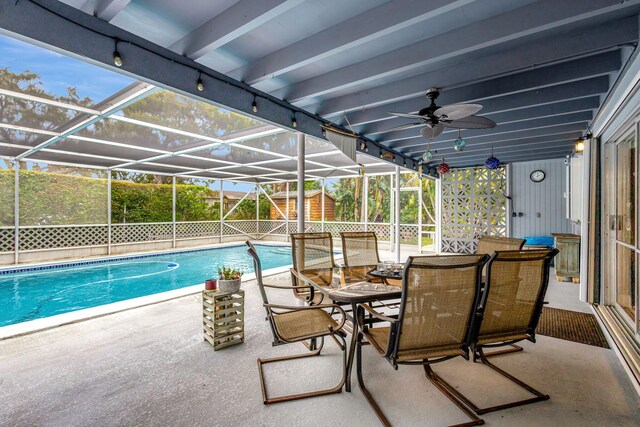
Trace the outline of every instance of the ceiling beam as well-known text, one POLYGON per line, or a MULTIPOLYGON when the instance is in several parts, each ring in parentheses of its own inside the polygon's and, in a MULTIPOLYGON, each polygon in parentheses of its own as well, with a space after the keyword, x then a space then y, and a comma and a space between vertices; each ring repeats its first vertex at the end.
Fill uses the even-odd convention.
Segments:
POLYGON ((130 2, 130 0, 86 0, 79 9, 103 20, 109 22, 114 19, 116 15, 120 13, 130 2))
MULTIPOLYGON (((619 71, 622 63, 621 55, 619 49, 553 65, 532 69, 514 74, 451 88, 443 88, 437 103, 441 105, 459 102, 466 100, 478 100, 538 89, 615 73, 619 71)), ((423 97, 423 106, 428 105, 428 100, 423 97)), ((330 117, 335 111, 328 114, 323 113, 323 117, 330 117)), ((393 97, 389 92, 388 96, 393 97)))
MULTIPOLYGON (((526 134, 522 134, 522 130, 517 130, 498 135, 488 135, 476 137, 474 136, 465 136, 465 140, 468 144, 495 143, 503 141, 511 141, 525 138, 540 137, 569 133, 579 132, 584 135, 586 127, 586 122, 576 122, 578 123, 562 124, 554 126, 526 129, 526 134)), ((414 156, 425 151, 427 141, 423 138, 416 138, 412 141, 405 141, 403 142, 413 144, 400 151, 404 154, 410 156, 414 156)), ((446 147, 453 143, 453 138, 446 139, 435 142, 431 142, 430 147, 437 149, 441 147, 446 147)))
MULTIPOLYGON (((585 111, 571 114, 521 121, 502 125, 492 129, 475 129, 465 130, 465 139, 470 139, 475 137, 492 136, 513 132, 519 132, 564 124, 579 123, 587 123, 593 118, 593 111, 585 111)), ((416 144, 415 140, 416 136, 414 131, 408 134, 399 134, 405 131, 399 131, 397 136, 392 140, 386 140, 382 141, 384 144, 396 149, 409 147, 416 144)), ((455 135, 445 134, 432 140, 436 142, 451 140, 455 139, 455 135)), ((423 137, 420 144, 427 143, 423 137)))
MULTIPOLYGON (((594 78, 531 90, 498 97, 486 98, 482 100, 483 109, 480 114, 492 113, 515 110, 528 107, 553 103, 563 100, 578 99, 596 95, 606 94, 609 88, 609 76, 600 76, 594 78)), ((392 122, 397 121, 393 116, 389 115, 389 111, 416 113, 422 108, 427 105, 428 101, 424 95, 412 99, 372 108, 364 109, 360 111, 353 111, 337 122, 345 124, 350 123, 356 131, 366 134, 395 126, 392 122)), ((449 102, 474 102, 479 100, 463 98, 468 94, 464 91, 451 90, 448 94, 449 102)))
POLYGON ((434 19, 445 13, 470 3, 476 0, 460 0, 456 1, 438 0, 427 2, 423 0, 409 0, 400 2, 396 1, 391 1, 357 15, 340 23, 294 43, 233 71, 228 75, 242 80, 250 85, 254 85, 262 81, 273 78, 307 65, 346 51, 417 24, 434 19))
MULTIPOLYGON (((590 111, 594 112, 600 106, 600 99, 597 95, 593 97, 575 100, 565 101, 552 104, 532 107, 486 115, 497 124, 496 128, 499 128, 506 124, 529 120, 556 116, 581 112, 590 111)), ((377 141, 384 141, 413 134, 413 136, 420 136, 420 129, 425 125, 421 124, 404 130, 383 132, 377 134, 377 138, 368 133, 368 136, 377 141)), ((455 138, 458 130, 456 129, 447 128, 442 135, 444 136, 449 135, 450 138, 455 138)), ((462 130, 463 137, 467 132, 467 130, 462 130)))
POLYGON ((184 55, 194 60, 198 60, 207 54, 223 46, 233 40, 247 33, 289 10, 303 2, 305 0, 244 0, 238 2, 191 32, 170 46, 171 50, 184 55))
MULTIPOLYGON (((516 132, 501 135, 497 137, 492 136, 486 137, 475 138, 471 140, 465 140, 469 146, 484 146, 499 145, 503 144, 507 145, 537 141, 568 139, 576 140, 584 135, 584 126, 581 124, 570 124, 538 129, 529 131, 526 135, 516 132)), ((412 147, 402 152, 405 154, 419 159, 426 150, 427 142, 425 141, 421 144, 412 147)), ((453 140, 449 140, 429 145, 432 151, 437 151, 450 148, 453 144, 453 140)))
POLYGON ((467 146, 463 152, 455 151, 452 145, 445 148, 440 148, 431 152, 435 156, 469 156, 478 154, 487 155, 493 148, 497 152, 506 149, 516 147, 520 149, 535 148, 551 148, 559 146, 565 146, 568 144, 575 144, 575 141, 580 137, 581 133, 572 133, 574 134, 552 135, 542 138, 525 138, 518 140, 514 140, 497 143, 475 144, 467 146), (577 134, 574 138, 570 136, 577 134))
POLYGON ((593 0, 586 2, 582 0, 542 0, 470 25, 444 33, 426 40, 422 40, 399 49, 290 85, 281 92, 273 92, 275 96, 286 98, 289 102, 298 103, 305 99, 319 96, 400 74, 406 75, 414 70, 423 70, 428 67, 437 68, 438 63, 483 49, 537 34, 640 3, 640 0, 632 0, 621 4, 619 0, 593 0))
MULTIPOLYGON (((318 104, 298 103, 309 110, 324 116, 328 116, 338 111, 349 111, 359 108, 378 105, 423 95, 427 89, 426 85, 447 89, 461 84, 465 85, 547 66, 570 59, 574 59, 613 49, 617 49, 622 45, 636 41, 638 37, 638 20, 635 16, 594 28, 589 28, 582 32, 574 32, 562 38, 562 43, 558 43, 558 37, 556 36, 510 47, 497 53, 474 58, 465 57, 465 62, 455 63, 439 69, 354 93, 326 100, 318 104)), ((297 103, 296 99, 288 98, 292 102, 297 103)))

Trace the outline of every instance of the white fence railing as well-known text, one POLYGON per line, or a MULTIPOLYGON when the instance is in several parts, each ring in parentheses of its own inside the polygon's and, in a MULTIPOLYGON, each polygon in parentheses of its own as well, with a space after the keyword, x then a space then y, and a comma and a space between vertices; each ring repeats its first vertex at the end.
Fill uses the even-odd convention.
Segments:
MULTIPOLYGON (((112 224, 109 236, 109 225, 105 224, 40 226, 19 226, 19 252, 27 251, 32 252, 74 248, 107 247, 141 243, 164 242, 171 241, 175 247, 176 241, 185 242, 192 240, 212 239, 216 243, 230 237, 245 237, 253 239, 269 239, 270 236, 282 238, 298 230, 296 221, 274 220, 226 220, 224 221, 179 222, 112 224)), ((335 238, 339 238, 339 232, 356 231, 375 231, 380 242, 391 242, 394 230, 391 223, 338 222, 334 221, 307 221, 305 225, 305 232, 320 231, 330 232, 335 238)), ((430 245, 434 232, 424 231, 420 240, 419 224, 400 224, 400 242, 405 245, 417 245, 421 249, 430 245)), ((0 254, 15 253, 15 227, 0 227, 0 254)))

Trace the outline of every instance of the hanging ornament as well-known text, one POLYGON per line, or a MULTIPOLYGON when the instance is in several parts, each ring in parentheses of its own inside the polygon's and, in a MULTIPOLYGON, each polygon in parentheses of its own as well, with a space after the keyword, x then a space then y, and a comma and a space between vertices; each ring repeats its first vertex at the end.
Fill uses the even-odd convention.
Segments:
POLYGON ((365 175, 365 168, 363 164, 359 163, 358 164, 359 168, 358 170, 358 174, 360 177, 364 177, 365 175))
POLYGON ((423 165, 421 162, 418 166, 418 171, 421 175, 423 172, 423 165))
POLYGON ((494 170, 498 168, 501 164, 500 160, 493 156, 493 146, 491 150, 491 155, 485 162, 485 166, 487 169, 494 170))
POLYGON ((448 164, 446 163, 444 157, 442 163, 437 166, 436 171, 441 175, 443 175, 449 172, 450 168, 448 164))
POLYGON ((429 163, 432 159, 433 158, 433 154, 430 150, 430 143, 428 143, 426 152, 424 153, 422 157, 422 161, 425 163, 429 163))
POLYGON ((461 131, 462 130, 458 129, 458 134, 457 138, 454 142, 454 147, 455 151, 462 152, 464 149, 466 145, 466 141, 461 137, 461 131))

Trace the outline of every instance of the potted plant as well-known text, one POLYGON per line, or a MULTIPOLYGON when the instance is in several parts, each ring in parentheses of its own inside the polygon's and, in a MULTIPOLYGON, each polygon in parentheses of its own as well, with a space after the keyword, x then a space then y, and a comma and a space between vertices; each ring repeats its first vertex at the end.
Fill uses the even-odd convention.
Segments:
POLYGON ((240 289, 241 283, 241 277, 243 273, 241 271, 231 267, 226 267, 224 266, 218 269, 218 277, 217 284, 219 292, 236 292, 240 289))

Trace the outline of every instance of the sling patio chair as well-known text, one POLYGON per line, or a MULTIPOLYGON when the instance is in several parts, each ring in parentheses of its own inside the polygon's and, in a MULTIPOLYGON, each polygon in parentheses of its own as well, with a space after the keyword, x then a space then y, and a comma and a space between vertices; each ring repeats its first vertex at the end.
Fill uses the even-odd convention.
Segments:
POLYGON ((293 292, 295 297, 310 304, 315 305, 323 303, 324 298, 322 293, 318 292, 313 292, 308 286, 304 286, 296 276, 294 272, 303 274, 319 285, 329 287, 331 286, 334 270, 336 267, 333 255, 333 241, 330 232, 315 232, 313 233, 291 233, 292 254, 293 266, 291 273, 291 277, 294 288, 293 292))
POLYGON ((347 281, 381 281, 367 274, 367 272, 375 268, 380 261, 376 232, 370 231, 364 232, 340 232, 342 244, 344 266, 342 270, 347 281))
POLYGON ((346 319, 344 311, 338 305, 293 306, 273 304, 269 303, 265 288, 284 289, 295 289, 291 286, 263 284, 261 263, 254 246, 247 240, 248 253, 253 259, 257 285, 260 291, 269 324, 274 338, 273 345, 277 346, 286 344, 319 339, 320 343, 317 348, 305 353, 265 359, 257 359, 259 370, 263 400, 264 404, 269 404, 331 394, 341 393, 346 380, 347 367, 346 334, 343 330, 346 319), (266 364, 310 357, 319 356, 324 344, 324 340, 327 336, 331 337, 336 343, 342 352, 343 373, 340 382, 334 388, 269 398, 262 365, 266 364), (340 321, 336 321, 326 310, 328 309, 341 315, 340 321))
POLYGON ((521 250, 525 242, 524 239, 495 236, 483 235, 479 238, 475 254, 486 254, 490 256, 497 251, 521 250))
POLYGON ((518 379, 491 363, 484 352, 484 348, 498 347, 526 340, 535 343, 535 330, 542 312, 546 290, 548 285, 550 265, 552 259, 558 252, 557 248, 545 250, 498 251, 491 258, 487 264, 488 277, 474 321, 472 337, 473 362, 478 360, 529 392, 536 397, 485 408, 480 408, 452 387, 449 391, 454 394, 479 415, 490 412, 545 400, 549 397, 518 379))
POLYGON ((431 365, 458 357, 469 359, 469 348, 471 341, 471 323, 480 299, 481 285, 480 276, 482 267, 488 259, 488 255, 454 255, 449 256, 431 256, 409 257, 404 270, 400 308, 397 318, 387 317, 364 304, 358 306, 358 321, 363 331, 357 337, 356 355, 358 383, 364 395, 384 425, 391 425, 383 412, 365 386, 363 377, 362 356, 363 336, 396 370, 400 364, 423 366, 428 379, 472 420, 462 425, 480 425, 485 423, 445 388, 446 382, 432 370, 431 365), (365 312, 382 321, 389 322, 390 326, 370 328, 365 323, 365 312))

